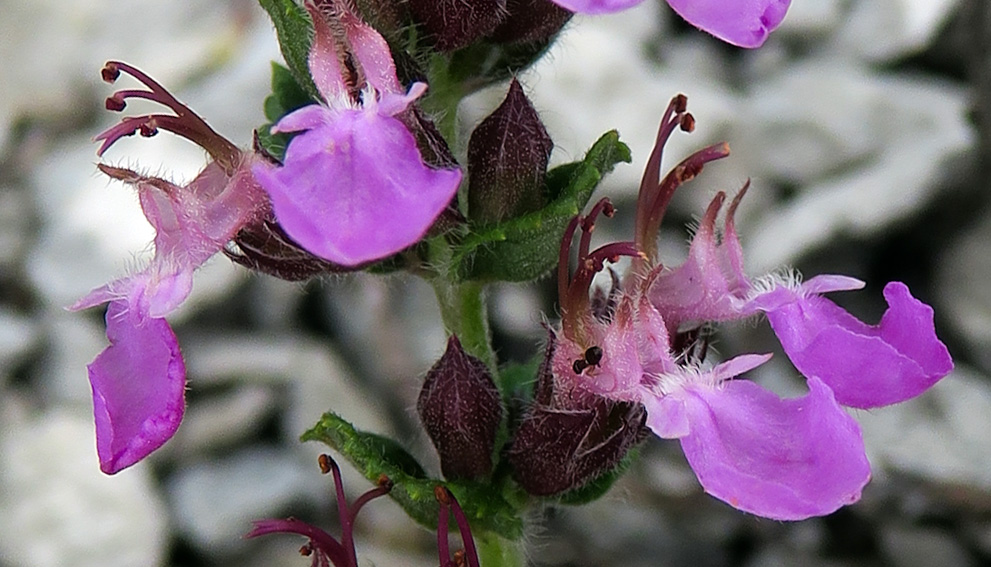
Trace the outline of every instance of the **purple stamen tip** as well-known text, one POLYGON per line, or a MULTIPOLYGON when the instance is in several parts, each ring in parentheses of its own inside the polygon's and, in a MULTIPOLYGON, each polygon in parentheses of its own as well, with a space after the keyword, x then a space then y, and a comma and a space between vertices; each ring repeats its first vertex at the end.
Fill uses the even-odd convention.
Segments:
POLYGON ((120 77, 120 68, 116 62, 107 62, 101 70, 101 75, 103 80, 108 83, 113 83, 120 77))
POLYGON ((105 104, 107 110, 119 112, 125 109, 126 103, 123 99, 119 98, 115 95, 107 98, 105 104))

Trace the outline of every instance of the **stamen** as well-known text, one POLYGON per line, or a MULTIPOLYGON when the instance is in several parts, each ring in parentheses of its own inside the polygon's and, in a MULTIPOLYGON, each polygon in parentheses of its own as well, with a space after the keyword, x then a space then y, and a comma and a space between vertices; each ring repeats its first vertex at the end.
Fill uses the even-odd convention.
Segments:
POLYGON ((468 567, 480 567, 480 564, 475 545, 470 529, 470 526, 466 516, 454 496, 449 493, 451 506, 457 525, 458 525, 467 561, 468 567))
POLYGON ((656 237, 668 205, 678 187, 697 176, 702 170, 705 164, 728 156, 730 152, 728 144, 724 143, 717 143, 702 149, 692 154, 683 160, 676 166, 657 184, 657 188, 649 199, 638 201, 638 206, 645 206, 643 211, 638 209, 637 216, 638 224, 636 228, 636 236, 639 247, 652 262, 656 257, 656 237))
POLYGON ((102 80, 113 84, 119 77, 121 72, 129 74, 149 89, 148 90, 130 89, 118 91, 106 100, 107 110, 121 112, 126 106, 126 99, 137 98, 148 100, 162 105, 173 111, 176 115, 148 115, 124 118, 120 123, 97 135, 95 141, 104 141, 96 154, 101 155, 120 138, 131 135, 137 131, 147 137, 155 134, 158 128, 170 131, 195 143, 205 149, 225 170, 228 174, 232 174, 239 162, 241 154, 237 147, 214 131, 203 119, 169 93, 164 87, 139 70, 119 61, 111 61, 106 63, 101 72, 102 80))
POLYGON ((434 488, 434 494, 440 505, 438 516, 437 543, 438 547, 439 563, 442 567, 446 565, 450 562, 450 552, 448 536, 449 516, 450 499, 448 496, 448 491, 443 487, 439 485, 434 488))

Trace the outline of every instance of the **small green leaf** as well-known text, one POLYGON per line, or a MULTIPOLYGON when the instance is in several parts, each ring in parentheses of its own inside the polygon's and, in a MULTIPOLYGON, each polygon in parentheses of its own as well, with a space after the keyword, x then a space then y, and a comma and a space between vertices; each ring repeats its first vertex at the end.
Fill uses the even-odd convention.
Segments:
POLYGON ((304 9, 292 0, 258 0, 273 21, 283 56, 296 81, 313 99, 319 99, 319 94, 310 75, 308 65, 308 59, 311 42, 312 24, 304 9))
POLYGON ((282 117, 299 108, 316 102, 299 84, 290 70, 279 63, 272 62, 272 77, 271 81, 272 93, 264 100, 264 113, 269 122, 259 127, 256 131, 259 144, 270 154, 280 160, 284 159, 284 154, 291 136, 286 134, 272 134, 271 129, 282 117))
POLYGON ((292 72, 284 66, 272 61, 272 77, 271 82, 272 94, 265 99, 265 116, 273 123, 294 110, 318 102, 309 95, 296 79, 292 72))
POLYGON ((529 281, 542 276, 554 268, 558 261, 561 239, 568 224, 585 206, 604 175, 612 170, 617 163, 631 161, 630 149, 618 139, 618 132, 612 131, 603 135, 592 147, 582 161, 560 166, 548 172, 546 179, 549 202, 544 208, 498 224, 486 226, 468 234, 454 249, 454 259, 457 276, 465 280, 529 281))
POLYGON ((335 414, 327 412, 314 427, 301 436, 302 441, 321 441, 340 453, 370 481, 375 482, 384 474, 394 483, 390 495, 414 520, 431 529, 437 528, 439 505, 434 494, 434 488, 439 485, 445 486, 457 499, 468 518, 473 529, 493 532, 507 539, 518 539, 522 533, 522 521, 517 512, 502 496, 495 486, 473 482, 451 482, 428 478, 414 458, 393 440, 375 434, 358 431, 352 425, 335 414))

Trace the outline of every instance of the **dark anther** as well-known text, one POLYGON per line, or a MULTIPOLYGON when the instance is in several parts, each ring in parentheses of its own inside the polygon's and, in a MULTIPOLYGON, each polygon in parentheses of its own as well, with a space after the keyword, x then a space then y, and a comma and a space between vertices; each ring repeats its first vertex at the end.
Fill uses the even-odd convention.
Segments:
POLYGON ((695 120, 692 114, 688 113, 681 116, 679 126, 682 131, 690 133, 694 131, 695 127, 695 120))
POLYGON ((117 63, 109 62, 101 69, 101 75, 103 80, 108 83, 113 83, 119 78, 120 72, 119 67, 115 64, 117 63))
POLYGON ((124 100, 116 98, 115 96, 111 96, 106 99, 105 106, 107 110, 119 112, 123 110, 127 106, 124 100))
POLYGON ((576 359, 573 363, 572 367, 575 374, 581 374, 590 364, 584 359, 576 359))
POLYGON ((139 132, 141 136, 146 137, 150 137, 155 136, 158 132, 157 126, 153 119, 139 127, 139 132))
POLYGON ((587 349, 584 354, 586 363, 591 366, 597 366, 601 361, 603 355, 603 351, 601 347, 597 346, 592 346, 587 349))
POLYGON ((687 109, 687 96, 683 94, 679 94, 674 97, 673 102, 674 111, 677 113, 684 113, 687 109))
POLYGON ((455 567, 465 567, 467 564, 465 551, 463 550, 458 550, 454 552, 453 557, 455 567))
POLYGON ((313 549, 310 543, 306 543, 308 544, 303 545, 299 550, 300 555, 307 557, 313 554, 313 549))
POLYGON ((616 210, 614 205, 610 202, 606 202, 603 207, 602 214, 611 219, 614 215, 616 210))
POLYGON ((391 479, 385 474, 381 474, 378 478, 376 483, 378 487, 385 488, 391 490, 393 483, 391 479))
POLYGON ((330 456, 325 454, 321 454, 318 459, 318 463, 322 474, 326 474, 330 473, 332 469, 331 460, 330 456))

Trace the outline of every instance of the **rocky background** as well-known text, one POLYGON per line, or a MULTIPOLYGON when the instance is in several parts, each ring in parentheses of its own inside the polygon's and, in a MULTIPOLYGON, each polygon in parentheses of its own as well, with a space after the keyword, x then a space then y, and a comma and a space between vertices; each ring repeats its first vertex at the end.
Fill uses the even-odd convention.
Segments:
MULTIPOLYGON (((661 113, 671 95, 684 91, 699 125, 694 135, 677 134, 666 155, 672 162, 697 147, 726 139, 734 150, 679 195, 662 237, 672 259, 684 254, 689 224, 715 192, 754 183, 738 217, 751 273, 788 265, 806 273, 844 273, 869 281, 867 290, 836 299, 870 322, 884 311, 880 290, 888 280, 901 280, 937 309, 937 329, 955 357, 958 369, 929 393, 901 406, 857 413, 876 473, 861 502, 830 517, 790 524, 749 517, 703 494, 675 443, 649 440, 636 467, 602 500, 584 508, 548 508, 536 517, 527 543, 535 566, 969 566, 991 562, 991 4, 977 0, 796 0, 784 24, 759 52, 734 50, 686 27, 660 1, 611 17, 574 19, 552 52, 521 79, 555 139, 557 163, 578 157, 600 133, 616 127, 633 150, 636 163, 616 169, 599 194, 612 196, 621 213, 601 229, 629 230, 633 196, 661 113)), ((178 435, 151 459, 110 479, 97 470, 86 364, 105 346, 101 310, 71 314, 63 306, 147 258, 151 234, 130 191, 97 175, 94 135, 117 119, 101 102, 112 90, 98 79, 103 61, 117 57, 148 71, 235 142, 245 146, 260 123, 272 60, 280 58, 269 21, 252 0, 0 0, 0 406, 0 567, 303 566, 298 540, 288 536, 243 541, 253 519, 292 514, 334 529, 332 483, 316 469, 319 446, 303 446, 295 438, 331 406, 361 427, 393 435, 430 463, 430 444, 416 429, 414 402, 422 377, 446 344, 430 288, 414 278, 355 276, 291 284, 251 274, 218 257, 199 273, 191 299, 173 319, 190 368, 189 410, 178 435)), ((364 508, 357 538, 363 562, 383 566, 436 566, 434 535, 414 525, 386 499, 364 508)), ((542 313, 553 314, 553 281, 499 287, 490 296, 497 347, 505 360, 524 360, 539 348, 542 313)), ((168 135, 119 143, 107 160, 188 181, 204 163, 200 149, 168 135)), ((775 350, 776 344, 766 326, 749 324, 726 328, 718 346, 727 352, 775 350)), ((782 355, 755 375, 780 393, 801 393, 802 383, 782 355)), ((466 124, 475 124, 504 96, 502 87, 474 96, 461 108, 466 124)), ((353 472, 346 481, 355 495, 369 486, 353 472)))

